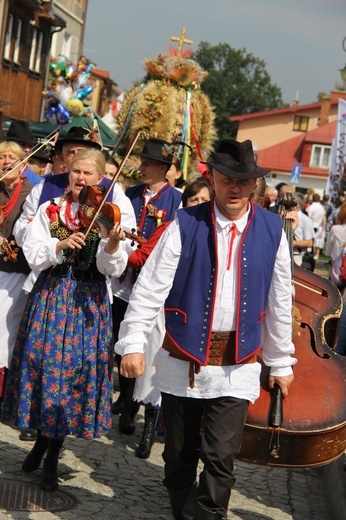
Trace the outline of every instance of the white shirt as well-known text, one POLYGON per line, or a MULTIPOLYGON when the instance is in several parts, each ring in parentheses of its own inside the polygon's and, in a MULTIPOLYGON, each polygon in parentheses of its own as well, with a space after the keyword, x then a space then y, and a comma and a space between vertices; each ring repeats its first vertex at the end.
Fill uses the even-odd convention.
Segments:
MULTIPOLYGON (((31 221, 38 211, 40 198, 45 180, 43 178, 40 183, 34 186, 24 202, 22 213, 16 222, 13 230, 13 234, 18 245, 22 248, 31 221)), ((125 194, 123 190, 119 184, 115 183, 113 190, 113 198, 112 202, 118 206, 121 214, 121 226, 129 231, 136 228, 136 220, 132 204, 130 200, 125 194)), ((37 273, 34 269, 28 276, 23 286, 23 290, 26 292, 30 292, 34 284, 37 277, 37 273)))
MULTIPOLYGON (((156 318, 168 295, 172 285, 181 253, 181 242, 178 218, 176 218, 163 234, 141 271, 130 297, 129 305, 119 332, 119 340, 115 346, 116 352, 121 355, 138 352, 143 353, 156 318)), ((191 390, 188 379, 189 363, 169 356, 169 353, 161 348, 157 354, 155 360, 157 383, 161 391, 179 396, 199 398, 212 398, 224 396, 230 396, 247 399, 253 402, 258 397, 260 388, 259 378, 261 367, 259 363, 230 366, 202 366, 199 374, 195 375, 195 387, 191 390)), ((289 249, 286 237, 283 231, 280 245, 277 254, 262 332, 263 359, 266 365, 270 367, 270 374, 276 376, 284 376, 292 373, 292 365, 296 363, 296 359, 292 357, 294 346, 292 342, 291 293, 291 277, 289 249)), ((227 286, 228 296, 230 290, 233 300, 233 304, 224 309, 220 303, 224 301, 222 280, 229 247, 229 230, 231 222, 220 214, 215 204, 216 225, 218 245, 219 273, 217 281, 217 291, 212 328, 213 331, 235 330, 235 294, 236 267, 233 261, 230 267, 230 280, 227 286)), ((232 257, 236 254, 241 234, 244 230, 248 217, 248 213, 236 222, 237 234, 233 248, 232 257)))
MULTIPOLYGON (((294 240, 299 241, 313 239, 315 234, 314 230, 313 223, 310 217, 299 210, 298 213, 298 217, 299 223, 293 234, 294 240)), ((304 247, 300 247, 300 253, 307 251, 312 249, 310 248, 304 247)), ((298 249, 295 245, 294 250, 294 254, 298 253, 298 249)))
MULTIPOLYGON (((27 197, 23 206, 23 210, 14 227, 13 233, 18 244, 21 248, 28 228, 28 224, 35 215, 38 210, 40 198, 45 180, 43 178, 41 182, 33 187, 31 191, 27 197)), ((113 198, 112 202, 119 207, 121 215, 121 223, 122 227, 130 231, 136 228, 136 220, 133 208, 130 199, 125 194, 123 190, 119 184, 115 183, 113 190, 113 198)))
POLYGON ((323 217, 325 216, 325 212, 324 208, 320 202, 314 202, 306 208, 306 211, 308 215, 311 219, 313 223, 313 228, 318 228, 322 226, 323 217))
POLYGON ((346 224, 336 224, 331 227, 327 240, 326 247, 326 255, 331 257, 333 262, 338 257, 346 242, 346 224))
MULTIPOLYGON (((49 219, 45 209, 50 205, 50 200, 40 206, 33 220, 27 228, 27 230, 22 248, 29 265, 34 271, 39 272, 59 264, 63 263, 63 250, 56 254, 56 245, 60 240, 51 236, 49 219)), ((98 248, 96 256, 96 264, 99 271, 106 276, 120 276, 126 267, 128 256, 125 247, 124 242, 120 242, 118 250, 114 254, 109 254, 105 252, 106 239, 101 239, 98 248)), ((64 223, 66 201, 61 205, 60 217, 64 223)), ((72 216, 78 211, 79 203, 72 203, 72 216)), ((108 292, 111 300, 111 292, 110 281, 106 277, 108 292)), ((61 198, 56 198, 54 202, 58 203, 61 198)))

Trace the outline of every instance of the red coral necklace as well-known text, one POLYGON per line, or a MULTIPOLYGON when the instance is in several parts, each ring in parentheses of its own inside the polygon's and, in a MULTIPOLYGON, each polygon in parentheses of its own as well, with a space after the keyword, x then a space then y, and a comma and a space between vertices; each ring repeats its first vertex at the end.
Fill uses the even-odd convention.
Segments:
POLYGON ((22 187, 23 181, 22 177, 18 183, 11 197, 6 203, 1 206, 0 207, 0 212, 4 219, 5 218, 10 214, 14 207, 17 201, 22 187))
POLYGON ((68 229, 75 232, 85 227, 85 223, 84 212, 82 211, 80 206, 74 217, 72 214, 72 194, 69 194, 66 199, 65 218, 65 222, 68 229))

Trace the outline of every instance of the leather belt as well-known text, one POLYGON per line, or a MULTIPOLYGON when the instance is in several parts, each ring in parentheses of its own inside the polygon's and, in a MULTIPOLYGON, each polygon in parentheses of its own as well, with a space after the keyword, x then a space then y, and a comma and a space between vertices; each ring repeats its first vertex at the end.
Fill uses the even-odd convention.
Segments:
MULTIPOLYGON (((209 353, 207 361, 207 365, 218 366, 226 366, 235 365, 235 331, 229 332, 215 332, 211 334, 209 353)), ((166 333, 162 347, 165 350, 169 352, 171 357, 190 362, 190 371, 189 375, 190 383, 190 387, 193 388, 193 383, 194 379, 193 374, 198 374, 200 371, 200 365, 192 360, 191 358, 180 351, 171 341, 166 333)), ((254 355, 242 362, 242 364, 255 363, 257 360, 257 356, 255 353, 254 355)))

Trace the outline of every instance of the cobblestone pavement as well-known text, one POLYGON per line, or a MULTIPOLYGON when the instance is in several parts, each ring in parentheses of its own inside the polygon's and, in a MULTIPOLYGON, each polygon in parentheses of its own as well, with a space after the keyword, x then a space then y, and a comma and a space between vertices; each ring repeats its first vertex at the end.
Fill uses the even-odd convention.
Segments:
MULTIPOLYGON (((161 456, 163 445, 159 439, 154 445, 150 460, 138 460, 134 455, 134 450, 139 440, 143 424, 142 409, 136 419, 138 428, 132 437, 118 433, 118 416, 114 416, 113 427, 108 435, 100 440, 88 441, 68 437, 65 443, 66 447, 59 462, 60 491, 65 491, 74 497, 79 503, 72 509, 56 513, 46 512, 0 511, 0 518, 20 520, 85 519, 98 517, 102 520, 171 520, 169 504, 167 494, 162 484, 163 464, 161 456)), ((323 468, 309 469, 294 469, 261 467, 237 461, 236 468, 237 480, 232 492, 228 518, 242 520, 333 520, 332 504, 326 488, 326 481, 323 468)), ((39 470, 27 475, 21 471, 21 464, 27 453, 31 448, 32 443, 19 440, 18 431, 4 424, 0 424, 0 442, 1 456, 0 479, 16 480, 22 482, 39 484, 41 471, 39 470)))

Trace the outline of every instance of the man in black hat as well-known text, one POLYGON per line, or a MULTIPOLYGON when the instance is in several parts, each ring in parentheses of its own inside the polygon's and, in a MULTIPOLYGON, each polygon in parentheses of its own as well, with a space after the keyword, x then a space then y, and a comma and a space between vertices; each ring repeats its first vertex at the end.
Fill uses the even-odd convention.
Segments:
POLYGON ((294 349, 291 339, 291 273, 289 247, 279 217, 252 203, 251 196, 256 187, 256 180, 268 172, 255 164, 251 141, 239 142, 226 138, 219 144, 213 161, 209 163, 215 195, 211 201, 189 208, 180 209, 143 268, 131 296, 127 312, 121 326, 116 351, 122 355, 121 372, 125 377, 139 377, 145 369, 144 346, 159 310, 164 304, 166 337, 155 358, 157 383, 162 393, 162 405, 166 434, 163 456, 165 463, 164 483, 169 493, 173 517, 177 520, 220 520, 226 518, 231 490, 235 480, 233 473, 235 456, 239 453, 249 401, 254 402, 259 395, 261 366, 256 359, 256 354, 261 345, 263 361, 270 369, 269 386, 279 385, 285 397, 293 379, 294 349), (197 467, 200 459, 204 464, 197 484, 197 467))
POLYGON ((47 147, 43 147, 33 154, 28 158, 27 163, 30 168, 37 176, 42 177, 47 173, 47 168, 51 163, 51 146, 47 147))
MULTIPOLYGON (((142 184, 127 189, 126 194, 132 202, 136 217, 138 230, 143 237, 148 239, 160 224, 173 220, 174 213, 181 203, 181 193, 170 185, 166 178, 167 172, 172 165, 174 154, 174 144, 158 138, 150 138, 146 142, 142 151, 138 154, 141 160, 139 168, 142 184)), ((120 395, 113 407, 113 413, 121 413, 119 420, 119 428, 122 433, 131 434, 135 432, 134 418, 140 406, 132 401, 133 390, 135 381, 119 376, 120 395)), ((117 340, 119 327, 124 315, 133 284, 139 271, 129 268, 125 280, 112 280, 114 298, 113 305, 114 336, 117 340)), ((145 422, 148 430, 154 432, 158 411, 146 407, 145 422)), ((151 441, 148 440, 143 452, 146 458, 150 455, 151 441)), ((137 449, 136 456, 141 455, 137 449)), ((120 355, 117 360, 120 365, 120 355)), ((163 334, 158 334, 159 338, 163 334)))
POLYGON ((61 149, 64 161, 68 169, 70 162, 74 156, 80 149, 87 148, 95 148, 100 150, 103 148, 98 141, 96 135, 87 128, 75 126, 70 128, 66 135, 58 139, 56 145, 58 149, 61 149))

